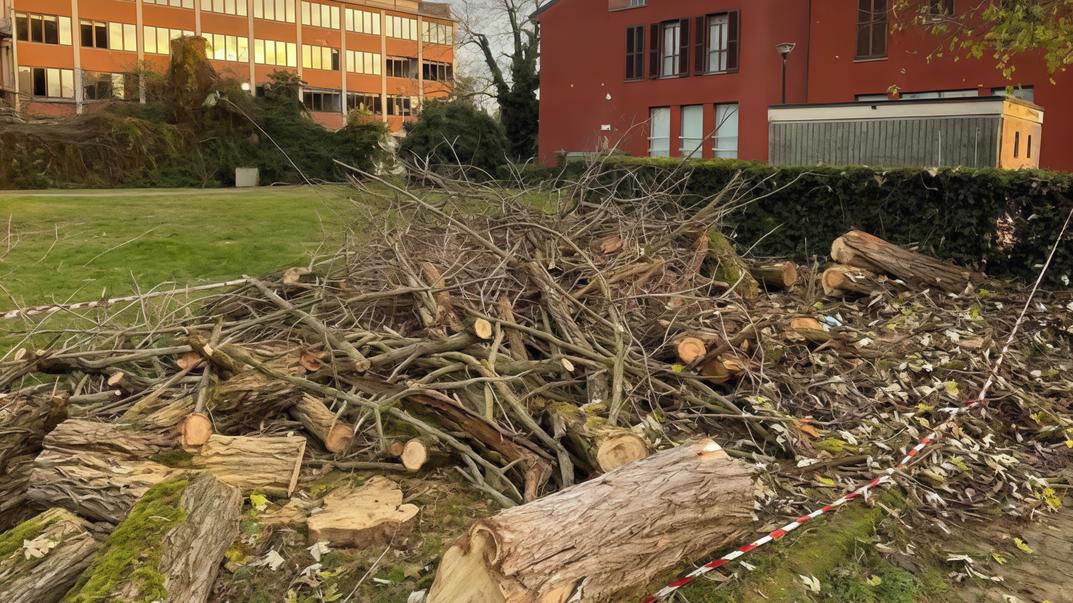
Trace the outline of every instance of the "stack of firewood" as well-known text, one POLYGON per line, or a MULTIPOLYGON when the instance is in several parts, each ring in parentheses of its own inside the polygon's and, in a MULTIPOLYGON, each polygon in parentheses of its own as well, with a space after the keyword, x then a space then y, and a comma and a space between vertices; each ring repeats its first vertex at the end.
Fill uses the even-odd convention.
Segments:
MULTIPOLYGON (((449 552, 432 597, 440 601, 481 600, 480 588, 559 600, 583 581, 597 598, 649 580, 689 556, 739 537, 749 521, 753 486, 743 459, 793 458, 804 436, 784 430, 781 413, 744 408, 723 389, 760 369, 765 353, 760 330, 785 333, 788 346, 830 338, 813 318, 770 314, 757 321, 749 309, 768 291, 793 287, 801 276, 793 262, 745 262, 718 231, 719 218, 744 194, 733 185, 695 212, 670 208, 658 199, 614 200, 553 215, 501 199, 495 212, 462 215, 404 189, 392 190, 389 208, 403 222, 309 266, 286 270, 203 300, 198 312, 168 312, 163 320, 118 329, 105 319, 92 328, 62 331, 45 347, 26 346, 0 366, 0 526, 19 546, 0 562, 0 592, 21 600, 206 600, 224 552, 235 536, 244 494, 289 498, 306 469, 327 465, 413 472, 443 467, 456 471, 505 508, 534 501, 474 527, 466 544, 449 552), (587 518, 532 538, 556 511, 561 520, 587 518), (696 413, 689 430, 663 421, 667 413, 696 413), (672 499, 679 512, 655 523, 650 518, 672 499), (646 534, 630 543, 613 542, 619 532, 646 534), (705 434, 724 445, 705 440, 682 448, 676 444, 705 434), (652 562, 630 573, 626 568, 642 556, 652 562), (548 495, 593 478, 565 495, 548 495)), ((835 243, 838 266, 822 274, 826 291, 872 291, 892 276, 906 285, 961 289, 976 276, 853 231, 835 243)), ((385 525, 404 526, 417 514, 388 483, 335 496, 309 526, 312 536, 357 544, 375 539, 385 525)))

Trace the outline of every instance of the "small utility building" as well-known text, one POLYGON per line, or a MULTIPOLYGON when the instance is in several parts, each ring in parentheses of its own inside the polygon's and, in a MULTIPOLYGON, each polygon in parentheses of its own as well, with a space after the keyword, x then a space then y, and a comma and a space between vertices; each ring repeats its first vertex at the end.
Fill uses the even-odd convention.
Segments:
POLYGON ((1016 168, 1038 168, 1039 164, 1043 111, 1040 106, 1012 97, 990 96, 925 100, 906 100, 810 105, 786 105, 769 108, 769 159, 773 165, 827 165, 916 166, 929 167, 946 166, 1016 168))

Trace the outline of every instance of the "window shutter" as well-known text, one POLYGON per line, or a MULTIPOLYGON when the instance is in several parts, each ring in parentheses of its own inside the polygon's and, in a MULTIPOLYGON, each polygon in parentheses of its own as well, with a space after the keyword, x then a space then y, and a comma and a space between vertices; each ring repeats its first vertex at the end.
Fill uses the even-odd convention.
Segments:
POLYGON ((732 72, 738 71, 739 67, 740 13, 737 11, 731 11, 728 16, 727 71, 732 72))
POLYGON ((634 28, 636 33, 634 62, 636 72, 635 76, 639 79, 644 78, 644 26, 638 26, 634 28))
POLYGON ((625 71, 625 77, 627 80, 636 78, 637 74, 634 71, 634 53, 636 52, 635 41, 636 38, 634 28, 626 28, 625 71))
POLYGON ((653 24, 650 29, 650 78, 655 79, 660 77, 660 24, 653 24))
POLYGON ((689 39, 690 19, 684 18, 680 20, 680 36, 679 59, 679 63, 678 76, 685 77, 689 75, 689 52, 690 48, 689 39))
POLYGON ((877 13, 874 17, 874 22, 872 36, 872 55, 878 57, 883 57, 887 55, 887 13, 888 5, 887 0, 874 0, 874 9, 877 13))
POLYGON ((696 18, 696 30, 695 35, 696 41, 695 45, 694 72, 698 75, 702 74, 706 72, 706 44, 708 32, 706 26, 706 17, 702 16, 696 18))

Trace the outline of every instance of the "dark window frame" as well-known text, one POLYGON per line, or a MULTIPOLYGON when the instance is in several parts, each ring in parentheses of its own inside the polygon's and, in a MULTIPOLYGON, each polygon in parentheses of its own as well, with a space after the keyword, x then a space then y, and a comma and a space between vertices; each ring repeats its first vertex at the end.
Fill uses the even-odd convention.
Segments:
POLYGON ((855 60, 871 60, 886 59, 888 51, 888 20, 887 15, 889 7, 887 0, 858 0, 856 33, 857 37, 855 60))
POLYGON ((644 70, 645 42, 644 25, 629 26, 626 30, 625 75, 625 81, 636 81, 643 80, 645 75, 644 70))

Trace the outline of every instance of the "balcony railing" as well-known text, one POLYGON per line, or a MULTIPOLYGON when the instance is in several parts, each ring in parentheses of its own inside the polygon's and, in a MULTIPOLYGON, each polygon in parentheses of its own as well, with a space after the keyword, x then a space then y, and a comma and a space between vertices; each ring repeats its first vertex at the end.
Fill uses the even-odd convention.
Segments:
POLYGON ((609 10, 613 11, 616 10, 623 10, 633 8, 643 7, 646 6, 647 0, 609 0, 609 10))

